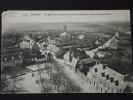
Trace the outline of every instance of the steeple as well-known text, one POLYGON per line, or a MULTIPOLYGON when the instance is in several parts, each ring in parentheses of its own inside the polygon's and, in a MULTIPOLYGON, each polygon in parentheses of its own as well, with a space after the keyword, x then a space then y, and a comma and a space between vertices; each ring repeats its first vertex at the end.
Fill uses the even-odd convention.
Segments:
POLYGON ((67 32, 67 27, 68 26, 64 25, 64 32, 67 32))

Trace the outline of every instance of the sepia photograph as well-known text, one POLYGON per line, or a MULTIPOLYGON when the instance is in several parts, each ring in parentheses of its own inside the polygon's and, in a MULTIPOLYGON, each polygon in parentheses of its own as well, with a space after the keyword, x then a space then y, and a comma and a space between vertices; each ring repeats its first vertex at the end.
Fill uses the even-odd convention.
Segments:
POLYGON ((64 93, 133 93, 133 76, 132 53, 132 48, 130 14, 130 10, 63 10, 51 11, 45 10, 39 11, 33 10, 29 11, 23 10, 9 10, 2 13, 2 22, 1 45, 1 94, 30 94, 37 93, 35 94, 64 93))

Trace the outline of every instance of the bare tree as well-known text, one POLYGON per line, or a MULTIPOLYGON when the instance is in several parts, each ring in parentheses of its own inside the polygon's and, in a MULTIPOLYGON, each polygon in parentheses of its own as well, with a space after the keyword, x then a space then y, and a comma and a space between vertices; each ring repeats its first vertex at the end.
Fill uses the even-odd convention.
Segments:
POLYGON ((11 71, 13 82, 13 88, 17 88, 16 85, 16 83, 20 80, 16 78, 19 76, 17 76, 18 74, 18 71, 21 69, 17 66, 13 65, 12 67, 11 65, 11 71))
POLYGON ((46 86, 42 88, 42 93, 48 93, 52 92, 52 88, 50 83, 48 79, 42 79, 42 80, 45 85, 46 86))
POLYGON ((6 93, 6 90, 10 83, 10 82, 5 79, 6 78, 1 77, 1 93, 6 93))
POLYGON ((66 93, 79 93, 81 90, 81 88, 76 84, 74 80, 67 78, 67 83, 64 88, 63 92, 66 93))
POLYGON ((53 75, 52 73, 52 79, 53 83, 55 86, 55 90, 57 90, 58 94, 60 92, 60 88, 62 84, 62 82, 61 75, 60 77, 58 73, 54 73, 53 75), (56 87, 57 87, 57 88, 56 89, 56 87))

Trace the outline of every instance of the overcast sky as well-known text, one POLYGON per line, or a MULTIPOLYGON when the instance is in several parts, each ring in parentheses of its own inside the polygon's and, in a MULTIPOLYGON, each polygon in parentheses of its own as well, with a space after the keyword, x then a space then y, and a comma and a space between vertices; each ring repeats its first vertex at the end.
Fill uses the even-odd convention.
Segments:
POLYGON ((90 10, 81 10, 79 11, 8 11, 3 13, 2 16, 2 23, 6 24, 7 23, 29 23, 40 22, 44 23, 53 22, 85 22, 102 21, 130 21, 130 11, 128 10, 98 10, 100 11, 92 10, 94 11, 90 10))

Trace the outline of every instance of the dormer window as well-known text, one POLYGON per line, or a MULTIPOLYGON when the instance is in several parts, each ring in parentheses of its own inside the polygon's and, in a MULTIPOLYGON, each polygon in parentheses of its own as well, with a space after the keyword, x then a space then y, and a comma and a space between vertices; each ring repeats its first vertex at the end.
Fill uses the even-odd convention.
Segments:
POLYGON ((105 75, 105 72, 101 73, 102 77, 106 76, 105 75))
POLYGON ((112 84, 114 80, 113 76, 111 79, 110 77, 110 81, 112 84))
POLYGON ((105 76, 107 81, 109 79, 109 75, 108 75, 105 76))
POLYGON ((97 72, 99 70, 96 68, 94 68, 94 71, 97 72))
POLYGON ((117 80, 113 82, 116 84, 114 85, 118 86, 119 85, 119 81, 117 80))
POLYGON ((107 65, 105 65, 107 64, 103 65, 103 69, 106 69, 107 65))

